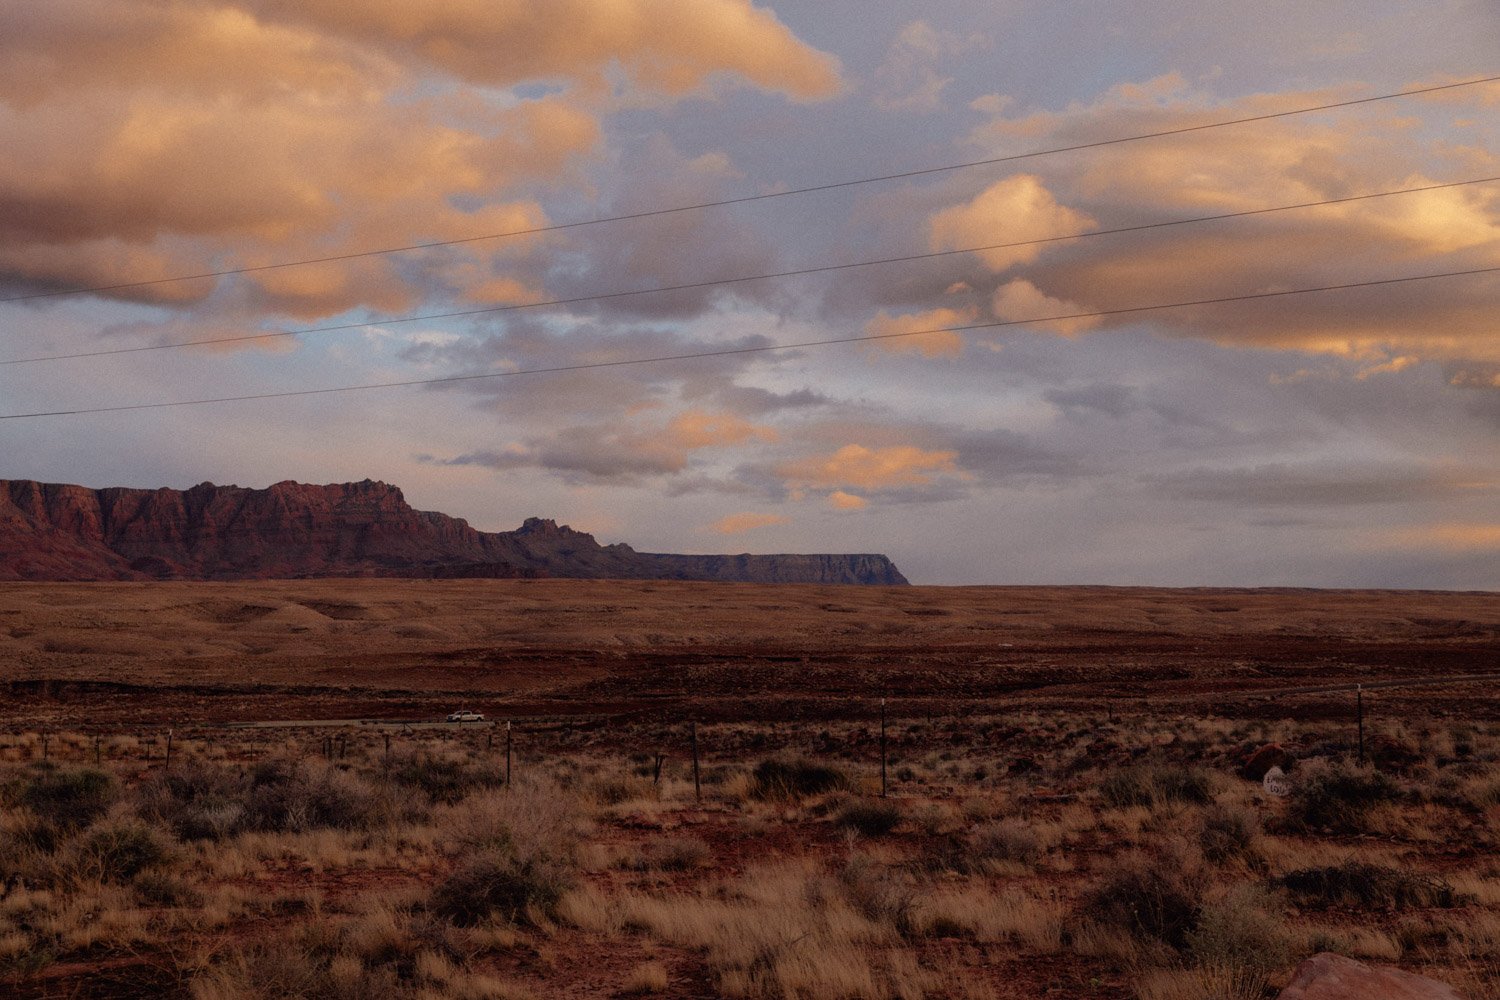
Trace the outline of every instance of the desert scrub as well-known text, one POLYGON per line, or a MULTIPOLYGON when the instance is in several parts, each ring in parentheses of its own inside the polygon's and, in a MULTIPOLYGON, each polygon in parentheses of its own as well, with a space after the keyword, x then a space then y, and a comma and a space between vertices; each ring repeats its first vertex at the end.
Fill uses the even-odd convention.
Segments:
POLYGON ((1172 802, 1206 804, 1212 801, 1212 788, 1210 774, 1202 768, 1163 764, 1147 764, 1117 769, 1106 774, 1100 785, 1100 794, 1106 805, 1114 807, 1149 806, 1172 802))
POLYGON ((982 826, 975 830, 970 839, 971 850, 979 860, 1008 861, 1030 866, 1036 864, 1045 852, 1042 838, 1034 827, 1021 819, 1010 817, 982 826))
POLYGON ((894 803, 877 800, 853 800, 844 805, 835 815, 834 820, 836 825, 868 837, 882 837, 891 833, 903 818, 902 810, 894 803))
POLYGON ((1179 950, 1186 946, 1190 935, 1198 926, 1200 900, 1209 882, 1201 863, 1184 845, 1170 842, 1155 853, 1131 855, 1124 859, 1087 899, 1084 916, 1106 926, 1125 930, 1139 940, 1163 942, 1179 950))
POLYGON ((1270 912, 1275 900, 1262 887, 1242 884, 1232 889, 1223 899, 1205 904, 1200 909, 1196 925, 1185 937, 1192 962, 1221 984, 1226 996, 1257 998, 1264 994, 1269 974, 1286 966, 1292 958, 1291 944, 1282 918, 1270 912))
POLYGON ((1302 906, 1325 907, 1343 905, 1388 909, 1401 909, 1409 907, 1431 907, 1452 908, 1462 902, 1452 885, 1437 877, 1359 862, 1350 861, 1338 865, 1300 869, 1286 874, 1279 881, 1302 906))
POLYGON ((709 845, 700 838, 691 836, 680 836, 656 840, 646 845, 632 867, 661 871, 687 871, 705 867, 713 860, 713 853, 709 845))
POLYGON ((284 760, 267 762, 252 770, 245 799, 243 824, 246 828, 270 832, 297 832, 322 828, 363 829, 374 825, 381 817, 380 803, 372 787, 353 774, 331 767, 284 760))
POLYGON ((138 789, 136 811, 143 819, 166 826, 181 840, 218 840, 229 836, 243 824, 246 780, 234 771, 198 760, 191 760, 179 767, 154 776, 138 789))
POLYGON ((1199 835, 1199 845, 1203 855, 1208 861, 1219 864, 1236 859, 1252 860, 1255 856, 1257 844, 1262 831, 1258 814, 1244 806, 1229 804, 1215 804, 1204 810, 1199 835))
POLYGON ((95 826, 69 844, 65 865, 76 880, 120 884, 128 883, 149 869, 161 868, 170 861, 171 852, 163 837, 155 830, 136 820, 95 826))
POLYGON ((420 791, 433 804, 456 804, 476 791, 504 785, 504 773, 494 767, 471 765, 457 759, 434 756, 422 757, 406 756, 393 761, 387 778, 396 785, 420 791))
POLYGON ((1294 831, 1328 831, 1336 833, 1366 833, 1368 814, 1377 804, 1398 800, 1400 790, 1390 778, 1372 768, 1355 766, 1347 762, 1314 761, 1299 769, 1287 805, 1285 824, 1294 831))
POLYGON ((530 925, 555 916, 559 902, 576 882, 572 868, 560 859, 541 854, 522 858, 509 851, 496 851, 487 856, 470 861, 439 884, 432 894, 432 908, 435 913, 460 926, 473 926, 493 916, 518 924, 530 925))
POLYGON ((91 768, 62 769, 49 766, 38 766, 16 780, 13 788, 7 790, 6 799, 26 808, 45 823, 64 830, 74 830, 87 826, 106 812, 117 796, 117 787, 113 776, 107 772, 91 768))
POLYGON ((796 800, 810 796, 849 789, 851 783, 847 773, 834 766, 810 761, 804 758, 767 759, 759 763, 754 770, 751 794, 760 799, 796 800))

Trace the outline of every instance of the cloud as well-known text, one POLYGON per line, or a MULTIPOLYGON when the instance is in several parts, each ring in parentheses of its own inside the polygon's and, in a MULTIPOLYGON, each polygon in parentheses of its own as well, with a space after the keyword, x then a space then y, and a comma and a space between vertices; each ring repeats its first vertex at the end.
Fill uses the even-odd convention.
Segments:
POLYGON ((937 476, 962 475, 956 463, 958 452, 953 450, 927 450, 911 445, 890 445, 872 448, 859 444, 847 444, 831 454, 809 457, 785 463, 777 471, 790 487, 849 487, 875 489, 928 486, 937 476))
POLYGON ((957 310, 942 307, 917 313, 893 316, 883 310, 866 325, 865 332, 871 336, 893 338, 873 341, 872 346, 893 353, 919 353, 925 357, 956 356, 962 353, 964 342, 962 333, 943 329, 974 323, 978 313, 972 309, 957 310))
MULTIPOLYGON (((1457 124, 1450 135, 1416 129, 1407 108, 1389 103, 1328 116, 1301 116, 1099 147, 1086 156, 1050 158, 1033 173, 1013 175, 928 216, 933 247, 951 248, 1333 199, 1500 173, 1500 162, 1480 124, 1457 124)), ((1207 223, 976 254, 994 275, 989 284, 997 318, 1020 318, 1033 307, 1102 310, 1500 265, 1500 185, 1483 184, 1207 223)), ((1492 362, 1500 358, 1500 328, 1494 324, 1492 304, 1500 276, 1484 275, 1119 316, 1053 328, 1055 332, 1108 331, 1148 324, 1155 330, 1231 346, 1295 350, 1361 360, 1373 367, 1432 359, 1492 362)), ((990 119, 969 137, 986 156, 1192 126, 1355 96, 1353 88, 1258 94, 1224 101, 1169 74, 1140 84, 1125 84, 1059 111, 1018 109, 1014 102, 985 102, 990 119)))
MULTIPOLYGON (((580 183, 576 171, 600 152, 603 118, 624 98, 680 99, 738 82, 806 101, 829 97, 842 86, 837 60, 800 42, 772 13, 745 0, 562 0, 542 6, 515 0, 458 4, 437 0, 227 0, 219 4, 58 0, 14 12, 0 41, 0 205, 0 285, 27 290, 122 282, 535 227, 550 221, 531 193, 541 187, 580 183)), ((438 291, 475 301, 514 300, 537 290, 536 275, 524 263, 539 241, 511 238, 416 254, 259 272, 230 283, 210 279, 119 292, 116 296, 182 307, 214 296, 215 311, 314 318, 360 307, 397 312, 438 291)))
POLYGON ((1429 501, 1480 498, 1500 492, 1500 478, 1482 471, 1388 463, 1330 467, 1325 463, 1312 464, 1270 463, 1249 468, 1217 470, 1206 469, 1186 470, 1157 482, 1175 496, 1238 506, 1333 508, 1379 505, 1405 505, 1429 501))
POLYGON ((836 490, 828 495, 827 500, 828 504, 835 509, 845 511, 861 510, 868 507, 869 502, 866 498, 840 490, 836 490))
POLYGON ((991 304, 994 318, 1004 321, 1039 320, 1027 323, 1030 328, 1054 332, 1064 336, 1072 336, 1098 326, 1099 318, 1076 315, 1090 310, 1085 307, 1047 295, 1025 278, 1017 278, 1002 285, 993 292, 991 304), (1051 316, 1076 316, 1070 319, 1045 320, 1051 316))
POLYGON ((726 516, 708 526, 707 530, 720 535, 736 535, 767 527, 790 523, 791 519, 787 516, 765 513, 743 512, 726 516))
POLYGON ((1381 543, 1389 547, 1425 551, 1436 549, 1456 553, 1500 553, 1500 523, 1438 523, 1383 531, 1377 536, 1381 543))
MULTIPOLYGON (((996 182, 967 202, 941 210, 929 220, 929 242, 933 250, 948 250, 1038 239, 1081 232, 1096 226, 1093 219, 1060 203, 1037 176, 1020 173, 996 182)), ((1043 253, 1043 246, 1033 246, 979 251, 977 256, 996 272, 1003 271, 1019 264, 1035 261, 1043 253)))
POLYGON ((892 112, 932 112, 941 106, 943 92, 952 81, 951 77, 941 75, 937 67, 945 63, 950 64, 965 53, 990 44, 983 34, 972 33, 967 36, 937 29, 925 21, 917 20, 903 26, 889 47, 884 60, 873 75, 872 103, 880 110, 892 112))

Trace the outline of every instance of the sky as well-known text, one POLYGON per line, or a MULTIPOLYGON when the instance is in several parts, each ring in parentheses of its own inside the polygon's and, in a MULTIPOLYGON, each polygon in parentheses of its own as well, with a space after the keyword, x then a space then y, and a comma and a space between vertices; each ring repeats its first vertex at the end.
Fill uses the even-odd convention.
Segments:
POLYGON ((365 0, 0 0, 0 360, 96 355, 0 365, 0 416, 504 372, 924 331, 890 339, 407 387, 0 421, 0 478, 136 487, 386 480, 416 505, 501 531, 541 515, 650 552, 885 552, 914 583, 1500 588, 1500 276, 1493 272, 1161 310, 1135 308, 1500 266, 1500 180, 1293 209, 1286 207, 1500 176, 1500 85, 1494 83, 801 194, 780 192, 1169 131, 1497 75, 1500 10, 1491 0, 1264 0, 1260 4, 938 0, 919 5, 846 0, 365 0), (937 252, 928 259, 660 292, 651 289, 937 252), (130 349, 333 326, 338 330, 193 347, 130 349), (763 195, 779 196, 597 224, 593 220, 763 195), (1109 230, 1247 211, 1260 214, 1117 233, 1109 230))

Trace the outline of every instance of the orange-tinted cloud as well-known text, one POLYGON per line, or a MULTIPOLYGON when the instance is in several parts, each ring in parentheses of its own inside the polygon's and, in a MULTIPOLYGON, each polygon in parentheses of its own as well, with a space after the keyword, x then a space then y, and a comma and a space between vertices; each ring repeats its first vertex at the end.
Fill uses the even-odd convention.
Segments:
MULTIPOLYGON (((1023 241, 1081 232, 1094 227, 1094 221, 1087 215, 1062 205, 1035 175, 1020 174, 996 182, 967 203, 940 210, 929 221, 930 244, 935 251, 1023 241)), ((978 256, 996 272, 1036 260, 1043 250, 1042 245, 981 251, 978 256)))
POLYGON ((866 325, 866 333, 872 336, 893 338, 873 341, 873 346, 894 353, 919 353, 927 357, 956 356, 962 352, 964 340, 961 333, 943 329, 974 323, 978 315, 975 309, 938 308, 916 313, 892 316, 883 310, 866 325))
MULTIPOLYGON (((1310 202, 1500 173, 1500 156, 1486 148, 1479 131, 1466 146, 1463 133, 1431 140, 1410 128, 1409 109, 1383 104, 1339 115, 1288 118, 1096 148, 1089 155, 1047 162, 1044 179, 1019 174, 930 217, 935 246, 963 246, 995 241, 1007 214, 1040 222, 1016 226, 1022 237, 1085 231, 1065 214, 1082 213, 1103 228, 1310 202)), ((997 319, 1020 319, 1023 306, 1107 309, 1500 265, 1500 185, 1489 184, 1067 242, 980 257, 1002 280, 991 300, 997 319)), ((1230 345, 1296 349, 1383 364, 1398 359, 1500 359, 1500 329, 1493 321, 1493 301, 1500 279, 1491 275, 1112 317, 1091 326, 1101 331, 1149 323, 1156 329, 1230 345)), ((1117 86, 1093 102, 1054 112, 1015 113, 1004 99, 980 103, 994 117, 970 137, 990 155, 1210 123, 1352 96, 1343 91, 1261 94, 1223 103, 1169 75, 1143 84, 1117 86)))
POLYGON ((838 510, 848 511, 865 509, 869 503, 867 499, 861 496, 840 490, 835 490, 829 494, 827 499, 830 506, 838 510))
POLYGON ((713 523, 707 530, 720 535, 736 535, 767 527, 789 523, 790 518, 782 515, 750 512, 744 512, 729 515, 713 523))
POLYGON ((1500 523, 1438 523, 1394 530, 1383 533, 1379 539, 1387 546, 1403 549, 1439 549, 1459 553, 1500 552, 1500 523))
POLYGON ((770 442, 778 438, 773 428, 756 425, 733 413, 690 410, 676 415, 669 422, 666 429, 666 437, 677 446, 685 450, 692 450, 738 444, 751 440, 770 442))
MULTIPOLYGON (((0 43, 0 268, 0 279, 40 288, 111 283, 535 227, 548 222, 539 206, 514 192, 531 181, 567 182, 569 168, 597 150, 612 95, 675 98, 738 80, 804 101, 828 96, 840 87, 838 62, 798 41, 771 13, 744 0, 560 0, 554 3, 377 0, 353 5, 335 0, 255 0, 170 4, 141 0, 57 0, 8 12, 0 43), (456 85, 505 88, 530 81, 550 85, 540 97, 456 85)), ((312 318, 359 306, 403 310, 435 283, 480 301, 509 300, 530 283, 514 266, 535 242, 509 238, 397 258, 377 258, 245 276, 238 308, 312 318)), ((178 304, 208 295, 217 283, 206 280, 123 292, 120 296, 178 304)))
POLYGON ((829 455, 815 456, 787 463, 777 470, 790 486, 834 488, 847 487, 877 489, 924 486, 931 484, 935 476, 959 474, 956 450, 926 450, 912 445, 892 445, 872 448, 857 444, 848 444, 829 455))

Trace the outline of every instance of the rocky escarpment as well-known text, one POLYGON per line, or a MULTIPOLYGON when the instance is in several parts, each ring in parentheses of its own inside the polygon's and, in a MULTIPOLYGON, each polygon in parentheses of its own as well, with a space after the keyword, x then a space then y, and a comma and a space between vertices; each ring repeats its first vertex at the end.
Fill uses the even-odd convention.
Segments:
POLYGON ((378 481, 318 486, 285 481, 261 490, 205 483, 187 490, 91 489, 79 486, 0 480, 0 580, 250 579, 337 576, 631 578, 771 582, 902 584, 907 582, 886 557, 878 555, 680 555, 639 553, 624 544, 600 545, 592 536, 538 517, 527 520, 517 532, 480 532, 461 519, 411 508, 398 488, 378 481))

